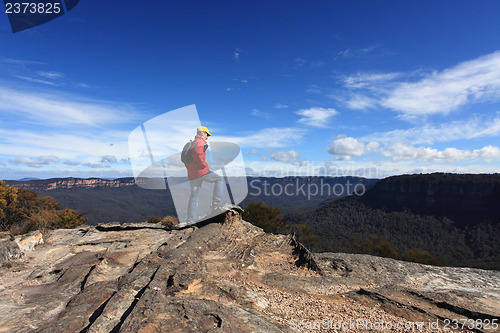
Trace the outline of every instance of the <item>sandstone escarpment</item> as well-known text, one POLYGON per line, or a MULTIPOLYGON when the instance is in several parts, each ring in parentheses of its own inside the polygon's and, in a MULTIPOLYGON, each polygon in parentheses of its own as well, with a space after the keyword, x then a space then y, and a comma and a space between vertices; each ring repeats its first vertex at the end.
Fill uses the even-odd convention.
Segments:
POLYGON ((459 225, 472 225, 484 222, 497 223, 500 210, 498 203, 500 199, 500 174, 490 174, 486 175, 476 174, 438 174, 430 174, 395 176, 384 179, 378 182, 361 200, 374 208, 379 208, 391 211, 401 211, 408 210, 418 214, 449 218, 459 225))
POLYGON ((235 212, 229 212, 201 227, 173 231, 164 229, 161 225, 144 223, 85 226, 71 230, 55 230, 32 251, 26 251, 22 260, 0 268, 0 332, 279 332, 306 331, 313 326, 328 331, 338 330, 339 325, 347 332, 360 332, 385 322, 384 331, 410 331, 404 326, 414 325, 414 331, 443 331, 445 319, 499 319, 500 273, 495 271, 439 268, 368 256, 339 254, 311 254, 290 236, 267 234, 260 229, 244 221, 235 212), (438 328, 428 326, 435 323, 438 328))
POLYGON ((24 181, 8 181, 8 184, 15 187, 36 191, 49 191, 57 189, 86 188, 110 187, 113 188, 132 186, 136 184, 134 178, 123 178, 111 180, 96 178, 90 178, 86 179, 69 177, 70 178, 58 178, 42 180, 24 181))

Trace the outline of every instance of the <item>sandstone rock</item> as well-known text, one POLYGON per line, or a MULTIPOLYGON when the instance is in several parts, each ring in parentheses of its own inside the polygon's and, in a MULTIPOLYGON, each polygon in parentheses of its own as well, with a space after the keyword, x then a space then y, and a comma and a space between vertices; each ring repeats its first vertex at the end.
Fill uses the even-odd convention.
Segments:
POLYGON ((25 253, 31 251, 33 251, 36 245, 44 244, 43 243, 43 236, 41 232, 37 230, 24 235, 20 235, 15 237, 15 241, 19 247, 21 251, 21 252, 25 253))
MULTIPOLYGON (((362 255, 310 253, 291 236, 267 234, 260 229, 242 220, 239 211, 229 211, 197 227, 180 230, 167 230, 160 225, 144 223, 84 226, 71 230, 56 230, 16 268, 0 268, 0 332, 293 332, 327 322, 331 332, 334 325, 362 319, 368 322, 440 322, 440 329, 424 327, 418 331, 443 332, 444 319, 472 318, 493 319, 499 316, 500 272, 427 266, 362 255)), ((363 330, 347 328, 345 332, 358 332, 363 330)))
POLYGON ((1 239, 0 242, 0 266, 3 266, 5 262, 6 263, 11 260, 19 259, 21 256, 21 251, 17 243, 14 241, 10 239, 1 239))

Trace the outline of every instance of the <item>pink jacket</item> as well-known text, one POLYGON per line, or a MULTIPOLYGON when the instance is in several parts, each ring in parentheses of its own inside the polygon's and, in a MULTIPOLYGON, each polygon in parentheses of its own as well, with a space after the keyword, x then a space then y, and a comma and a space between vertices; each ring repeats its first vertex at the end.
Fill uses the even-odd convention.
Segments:
POLYGON ((187 164, 186 165, 189 180, 203 176, 210 171, 205 159, 206 158, 206 154, 204 150, 204 147, 206 143, 205 139, 201 136, 197 135, 194 140, 192 148, 192 155, 193 159, 191 163, 187 164))

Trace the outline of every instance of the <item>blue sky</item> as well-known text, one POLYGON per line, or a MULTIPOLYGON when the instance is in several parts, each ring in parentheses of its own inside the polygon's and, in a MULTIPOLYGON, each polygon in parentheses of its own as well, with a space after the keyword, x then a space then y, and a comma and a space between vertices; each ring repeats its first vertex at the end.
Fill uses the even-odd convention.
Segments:
POLYGON ((7 15, 0 14, 0 178, 100 177, 113 178, 132 176, 127 144, 128 135, 143 122, 169 111, 195 103, 201 122, 209 128, 214 138, 236 142, 241 146, 248 174, 265 176, 353 174, 378 178, 397 174, 429 172, 490 173, 500 171, 500 2, 496 1, 214 1, 168 1, 152 0, 145 3, 128 1, 81 1, 72 11, 43 25, 15 34, 11 32, 7 15))

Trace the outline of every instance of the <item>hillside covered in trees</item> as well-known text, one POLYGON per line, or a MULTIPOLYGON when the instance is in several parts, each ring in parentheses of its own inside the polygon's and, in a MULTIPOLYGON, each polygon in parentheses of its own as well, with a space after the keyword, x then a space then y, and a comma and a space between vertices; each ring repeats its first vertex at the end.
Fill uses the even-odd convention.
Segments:
POLYGON ((334 200, 315 210, 286 216, 285 223, 310 225, 313 234, 317 235, 319 239, 318 251, 370 253, 389 257, 408 258, 417 256, 426 257, 424 261, 455 266, 465 266, 500 270, 500 174, 489 175, 430 174, 389 177, 378 182, 363 196, 351 196, 334 200))

